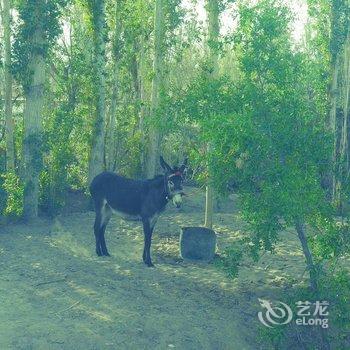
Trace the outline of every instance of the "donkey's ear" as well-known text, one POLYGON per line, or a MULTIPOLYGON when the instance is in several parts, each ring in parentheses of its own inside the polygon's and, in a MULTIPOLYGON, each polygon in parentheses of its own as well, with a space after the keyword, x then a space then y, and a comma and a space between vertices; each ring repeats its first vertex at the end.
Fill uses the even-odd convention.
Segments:
POLYGON ((167 172, 172 172, 172 168, 166 163, 162 156, 160 156, 160 164, 164 171, 167 172))
POLYGON ((188 158, 186 157, 183 163, 179 169, 180 172, 184 172, 184 171, 187 167, 188 158))

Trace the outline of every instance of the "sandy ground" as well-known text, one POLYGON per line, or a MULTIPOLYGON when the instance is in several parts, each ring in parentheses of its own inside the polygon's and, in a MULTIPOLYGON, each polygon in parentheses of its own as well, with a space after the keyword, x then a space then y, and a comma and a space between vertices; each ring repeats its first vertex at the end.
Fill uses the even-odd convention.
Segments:
MULTIPOLYGON (((237 280, 230 280, 212 264, 194 264, 180 260, 178 246, 179 226, 201 225, 205 194, 198 189, 188 188, 186 202, 180 212, 172 207, 161 216, 155 229, 152 249, 155 268, 147 268, 141 262, 143 239, 140 223, 113 218, 107 228, 106 237, 109 250, 112 256, 99 258, 94 254, 94 237, 92 231, 94 216, 93 212, 71 214, 57 217, 54 221, 41 220, 29 225, 11 225, 0 228, 0 349, 212 349, 264 349, 257 338, 257 323, 258 297, 269 297, 286 282, 302 276, 304 269, 303 257, 295 233, 287 232, 282 235, 282 241, 274 255, 266 254, 258 264, 249 261, 244 262, 237 280)), ((242 225, 232 197, 215 216, 215 227, 218 237, 218 251, 242 235, 242 225)))

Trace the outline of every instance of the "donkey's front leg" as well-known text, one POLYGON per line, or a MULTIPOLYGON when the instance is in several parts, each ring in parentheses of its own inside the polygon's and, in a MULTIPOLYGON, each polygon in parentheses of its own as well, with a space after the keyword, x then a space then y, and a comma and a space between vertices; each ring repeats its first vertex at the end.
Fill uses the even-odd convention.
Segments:
POLYGON ((154 266, 151 260, 150 250, 151 244, 152 234, 154 225, 151 226, 151 223, 149 218, 146 218, 142 219, 143 224, 144 236, 144 243, 143 260, 145 264, 149 267, 153 267, 154 266))

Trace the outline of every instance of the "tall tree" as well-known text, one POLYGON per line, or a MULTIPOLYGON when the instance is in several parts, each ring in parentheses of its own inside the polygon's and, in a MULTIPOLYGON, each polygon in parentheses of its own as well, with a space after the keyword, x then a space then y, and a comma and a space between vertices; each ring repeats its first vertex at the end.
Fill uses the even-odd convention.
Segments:
MULTIPOLYGON (((152 87, 151 100, 150 113, 153 118, 157 114, 160 104, 161 90, 163 86, 163 69, 164 47, 164 37, 165 33, 164 26, 163 0, 156 0, 155 5, 154 32, 154 50, 153 73, 152 87)), ((159 130, 155 126, 151 126, 149 133, 149 152, 147 166, 147 177, 153 177, 156 173, 159 156, 160 136, 159 130)))
POLYGON ((6 170, 9 172, 13 172, 15 167, 15 160, 14 137, 14 125, 12 113, 12 84, 11 59, 11 28, 10 24, 11 20, 10 7, 11 7, 10 0, 3 0, 3 9, 2 14, 4 33, 4 65, 5 105, 5 113, 6 135, 6 170))
MULTIPOLYGON (((231 120, 224 114, 218 117, 216 123, 224 131, 216 131, 213 136, 220 164, 215 168, 217 179, 231 171, 230 177, 237 181, 244 218, 251 226, 251 248, 254 255, 261 249, 271 250, 276 243, 279 231, 291 225, 295 227, 305 258, 310 277, 310 286, 314 292, 318 292, 319 261, 313 254, 309 244, 313 233, 307 230, 309 225, 316 227, 325 236, 335 233, 336 227, 332 217, 332 211, 320 181, 322 174, 328 172, 330 149, 322 113, 313 94, 318 89, 314 80, 314 64, 313 57, 301 52, 294 52, 292 39, 287 28, 290 21, 290 12, 282 1, 263 0, 254 6, 242 5, 239 9, 240 21, 235 39, 235 51, 239 60, 241 78, 234 97, 236 112, 231 115, 231 120), (226 134, 231 128, 231 135, 226 134)), ((327 241, 330 249, 337 250, 336 243, 327 241)))
MULTIPOLYGON (((208 46, 209 50, 208 65, 208 70, 210 75, 212 79, 216 79, 218 76, 218 54, 219 42, 220 28, 219 15, 220 13, 218 0, 207 0, 206 5, 207 16, 208 24, 208 46)), ((213 224, 213 187, 211 183, 211 174, 210 163, 208 166, 208 176, 206 190, 205 222, 205 227, 212 228, 213 224)), ((210 153, 211 146, 209 142, 208 146, 208 153, 210 153)))
POLYGON ((113 74, 112 92, 111 101, 109 108, 108 123, 108 129, 106 137, 106 148, 105 152, 106 156, 106 165, 107 169, 111 171, 115 170, 116 156, 116 143, 115 139, 116 135, 116 113, 118 105, 119 92, 120 78, 120 65, 122 42, 121 38, 122 32, 122 5, 120 0, 117 0, 115 7, 115 21, 113 37, 113 45, 112 50, 113 66, 112 70, 113 74))
POLYGON ((104 170, 104 146, 106 109, 105 105, 106 89, 106 80, 105 76, 106 72, 106 66, 105 49, 106 45, 105 22, 105 0, 89 0, 88 4, 94 35, 94 70, 96 79, 95 90, 95 114, 96 112, 95 118, 89 167, 89 183, 98 174, 104 170))
POLYGON ((60 30, 58 19, 61 7, 66 1, 27 0, 19 2, 18 7, 20 22, 16 35, 14 47, 14 53, 15 57, 14 68, 18 78, 22 82, 25 100, 24 113, 23 166, 24 164, 24 203, 23 214, 26 219, 30 219, 35 218, 38 214, 39 192, 39 177, 42 167, 42 115, 44 100, 45 66, 49 50, 53 45, 60 30))
POLYGON ((142 34, 140 40, 140 47, 141 45, 140 53, 138 69, 139 69, 139 101, 140 105, 139 114, 139 127, 141 138, 140 143, 141 147, 140 158, 140 162, 142 175, 144 175, 146 170, 146 155, 145 148, 146 150, 145 123, 145 119, 147 111, 146 104, 146 77, 145 79, 146 72, 145 65, 146 55, 145 48, 146 42, 144 33, 142 34))
POLYGON ((331 78, 329 95, 330 97, 330 128, 333 134, 334 141, 333 156, 333 161, 335 165, 335 170, 333 178, 333 199, 338 206, 342 206, 344 192, 347 192, 347 184, 349 179, 350 173, 349 153, 348 146, 350 134, 348 128, 350 115, 349 111, 350 81, 349 77, 350 53, 350 3, 346 0, 332 0, 329 7, 330 17, 331 18, 329 35, 330 39, 329 53, 331 58, 331 78))
MULTIPOLYGON (((35 52, 31 57, 29 63, 29 69, 33 72, 28 86, 25 92, 24 125, 24 136, 23 151, 25 171, 24 213, 24 216, 29 219, 37 216, 38 212, 39 190, 39 176, 41 169, 42 153, 41 155, 42 132, 42 114, 44 99, 45 67, 45 60, 42 54, 35 52)), ((43 29, 39 24, 31 39, 31 44, 35 47, 39 47, 43 45, 43 29)))

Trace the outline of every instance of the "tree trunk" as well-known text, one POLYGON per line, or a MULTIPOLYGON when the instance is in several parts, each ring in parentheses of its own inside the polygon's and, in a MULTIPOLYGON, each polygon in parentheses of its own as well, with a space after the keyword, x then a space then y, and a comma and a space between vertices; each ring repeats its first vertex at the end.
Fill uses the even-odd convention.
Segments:
POLYGON ((121 45, 122 19, 121 21, 121 9, 119 5, 120 1, 117 1, 116 6, 116 19, 114 44, 113 49, 113 58, 114 62, 113 73, 113 88, 112 93, 111 104, 109 110, 109 120, 107 133, 106 148, 105 152, 106 156, 106 166, 107 170, 111 171, 115 171, 117 169, 114 169, 116 162, 115 160, 116 156, 116 115, 118 103, 119 91, 119 65, 121 45))
POLYGON ((332 184, 332 199, 339 208, 342 208, 343 203, 342 194, 345 189, 349 174, 348 129, 349 83, 349 39, 350 31, 348 15, 348 5, 343 1, 331 1, 331 19, 330 42, 331 68, 330 107, 330 126, 334 137, 333 164, 335 169, 332 184), (343 23, 342 18, 347 18, 343 23))
MULTIPOLYGON (((220 31, 219 15, 220 13, 219 9, 218 0, 207 0, 206 5, 207 16, 208 22, 208 44, 209 52, 208 67, 209 73, 213 79, 217 78, 218 74, 218 47, 220 31)), ((206 190, 205 224, 205 228, 206 227, 211 229, 213 225, 213 201, 214 195, 213 186, 211 182, 212 177, 211 172, 210 166, 208 164, 208 176, 206 190)), ((209 155, 211 152, 212 144, 208 144, 207 149, 209 155)))
POLYGON ((342 99, 343 119, 342 132, 341 136, 340 151, 340 155, 342 167, 342 179, 346 184, 349 176, 349 139, 349 109, 350 87, 350 34, 348 34, 344 47, 343 72, 343 86, 342 99))
MULTIPOLYGON (((158 110, 160 103, 160 95, 163 83, 163 62, 164 40, 164 26, 163 5, 162 0, 156 0, 155 9, 154 32, 154 51, 153 74, 152 86, 151 103, 151 108, 150 113, 153 118, 158 110)), ((160 135, 159 131, 155 126, 151 126, 149 133, 149 143, 150 145, 147 166, 147 177, 153 177, 158 169, 158 165, 160 141, 160 135)))
POLYGON ((12 85, 11 62, 11 38, 10 15, 10 0, 3 0, 3 16, 4 38, 4 69, 5 91, 5 114, 6 136, 6 170, 9 172, 14 172, 15 164, 14 133, 14 125, 12 113, 12 85))
MULTIPOLYGON (((298 234, 298 237, 301 243, 303 252, 306 260, 307 266, 308 271, 309 269, 310 283, 310 287, 316 298, 320 298, 319 290, 318 285, 318 272, 314 264, 311 252, 308 245, 307 241, 305 224, 300 221, 296 221, 295 227, 298 234)), ((319 332, 322 340, 322 348, 320 349, 326 350, 330 350, 330 346, 329 342, 327 329, 319 328, 319 332)), ((323 318, 323 316, 320 317, 323 318)))
MULTIPOLYGON (((38 53, 34 53, 31 57, 29 64, 31 74, 30 84, 25 90, 24 125, 23 158, 24 162, 24 203, 23 216, 27 219, 31 219, 37 217, 38 213, 39 191, 39 177, 42 167, 42 154, 41 150, 42 140, 42 111, 44 100, 45 66, 44 57, 38 53)), ((33 46, 41 47, 43 44, 43 38, 41 30, 37 29, 33 36, 33 46)))
POLYGON ((139 66, 139 86, 140 84, 139 93, 140 93, 139 100, 140 105, 139 116, 139 124, 140 140, 141 150, 140 155, 141 173, 142 177, 147 175, 146 170, 146 161, 147 157, 146 146, 145 127, 144 123, 147 113, 146 100, 145 73, 146 75, 145 68, 145 39, 144 35, 141 35, 140 49, 139 66))
MULTIPOLYGON (((211 185, 208 181, 206 188, 206 193, 205 212, 205 221, 204 226, 207 228, 212 229, 213 225, 213 206, 214 192, 212 184, 211 185)), ((207 180, 210 181, 210 179, 207 180)))
POLYGON ((94 51, 95 55, 94 64, 94 68, 96 79, 96 99, 95 103, 96 113, 93 133, 92 146, 89 165, 89 182, 91 182, 95 176, 102 172, 104 168, 104 147, 105 125, 105 97, 106 93, 105 80, 105 24, 105 0, 93 0, 91 8, 93 20, 94 38, 94 51))
POLYGON ((144 120, 145 112, 145 108, 144 104, 145 98, 145 91, 143 75, 144 73, 144 57, 145 51, 144 47, 145 43, 143 39, 143 34, 138 38, 134 38, 133 49, 133 55, 131 65, 131 74, 133 79, 135 104, 138 117, 138 124, 137 128, 140 136, 140 159, 140 177, 146 176, 145 166, 146 154, 147 146, 145 140, 144 120))
POLYGON ((113 76, 115 80, 113 84, 113 88, 112 92, 111 103, 109 110, 109 114, 108 129, 106 133, 106 147, 105 151, 106 157, 106 167, 108 171, 114 171, 116 152, 116 144, 115 140, 116 134, 116 115, 118 100, 118 82, 117 80, 119 76, 118 63, 114 62, 113 76))
MULTIPOLYGON (((335 166, 337 165, 337 157, 338 159, 337 150, 338 139, 337 116, 337 112, 338 90, 339 63, 339 56, 337 56, 333 64, 332 70, 332 74, 330 91, 329 96, 330 94, 330 104, 329 123, 329 127, 332 133, 333 137, 333 157, 332 161, 335 166)), ((332 180, 332 199, 335 200, 337 196, 337 178, 336 173, 338 172, 334 170, 332 180)))
POLYGON ((309 270, 310 281, 310 285, 313 292, 317 293, 318 291, 317 274, 316 268, 314 264, 311 252, 308 246, 306 234, 305 224, 303 222, 297 221, 295 225, 296 230, 298 234, 298 237, 301 243, 303 252, 306 260, 308 270, 309 270))

